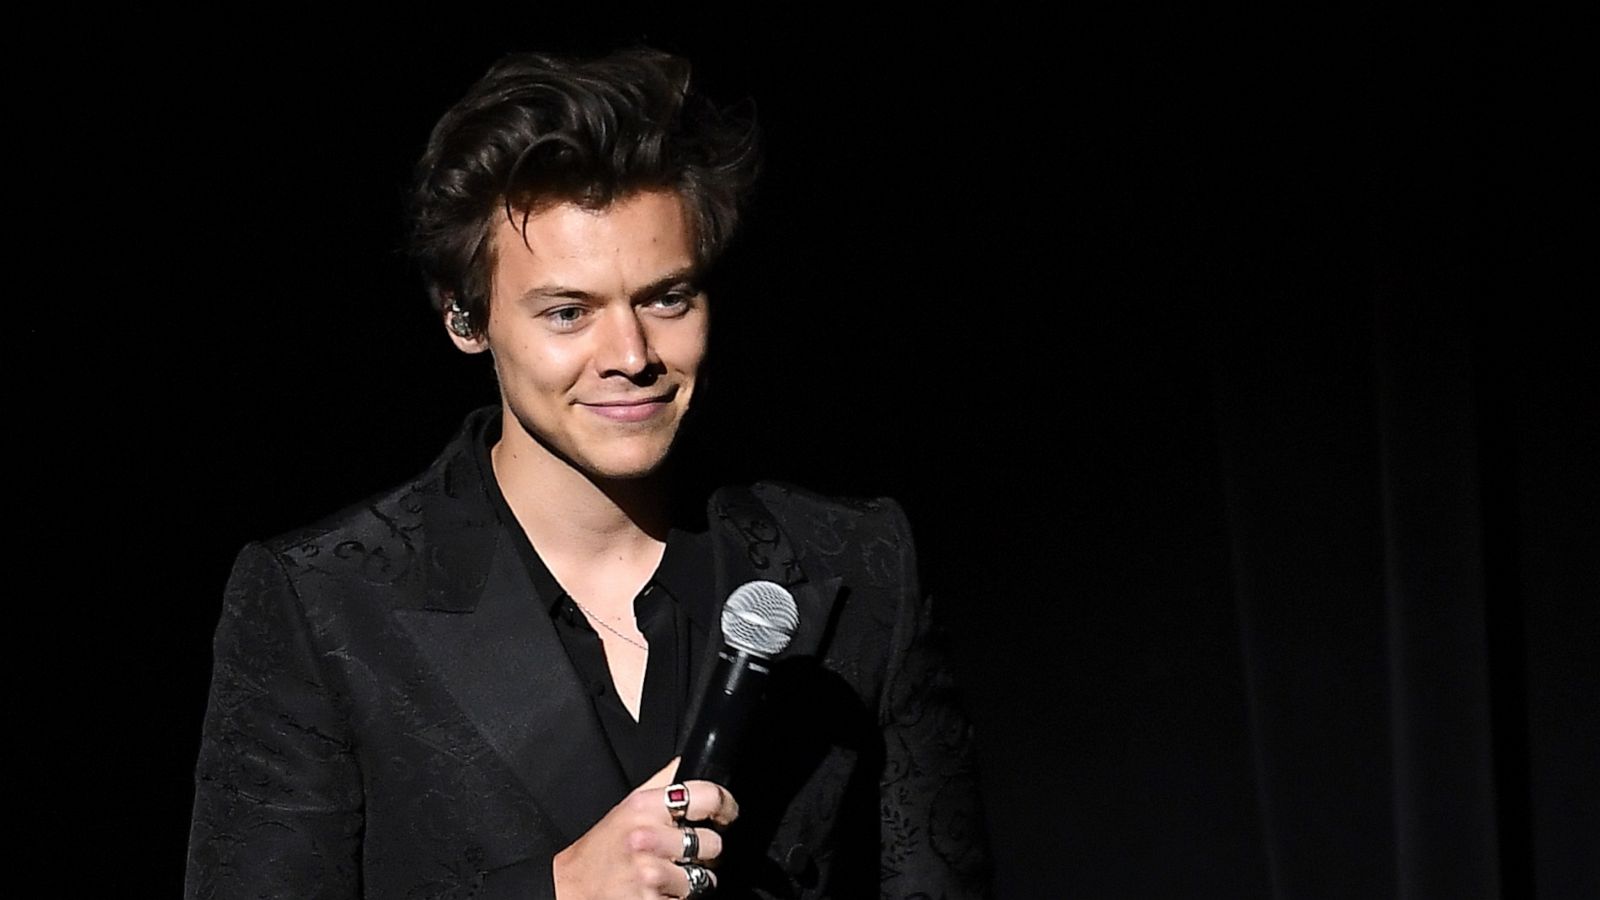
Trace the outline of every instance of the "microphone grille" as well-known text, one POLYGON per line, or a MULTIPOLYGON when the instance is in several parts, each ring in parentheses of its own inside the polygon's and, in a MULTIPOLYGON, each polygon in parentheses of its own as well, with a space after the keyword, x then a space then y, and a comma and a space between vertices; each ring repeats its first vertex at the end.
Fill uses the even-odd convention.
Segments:
POLYGON ((723 608, 721 626, 725 642, 734 648, 765 658, 776 655, 788 645, 799 624, 798 612, 792 594, 782 586, 770 581, 751 581, 740 586, 731 593, 723 608))

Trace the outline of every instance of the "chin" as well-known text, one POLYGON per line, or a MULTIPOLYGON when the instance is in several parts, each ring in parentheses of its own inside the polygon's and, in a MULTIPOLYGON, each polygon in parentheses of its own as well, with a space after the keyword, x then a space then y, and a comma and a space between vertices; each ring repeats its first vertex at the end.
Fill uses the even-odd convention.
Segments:
POLYGON ((584 471, 588 474, 590 478, 597 481, 616 482, 643 481, 660 472, 663 466, 658 464, 653 466, 607 466, 603 467, 589 466, 584 467, 584 471))
POLYGON ((612 457, 605 459, 586 459, 578 466, 593 478, 614 481, 625 481, 646 479, 660 472, 664 466, 668 455, 664 450, 635 456, 612 457))

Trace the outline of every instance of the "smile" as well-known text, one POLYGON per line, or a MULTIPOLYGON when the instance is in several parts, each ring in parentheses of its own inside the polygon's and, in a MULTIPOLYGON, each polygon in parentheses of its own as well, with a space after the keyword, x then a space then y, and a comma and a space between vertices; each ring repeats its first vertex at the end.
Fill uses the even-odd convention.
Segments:
POLYGON ((605 418, 619 422, 638 422, 647 420, 668 409, 676 393, 675 389, 667 393, 656 397, 596 402, 585 402, 580 405, 605 418))

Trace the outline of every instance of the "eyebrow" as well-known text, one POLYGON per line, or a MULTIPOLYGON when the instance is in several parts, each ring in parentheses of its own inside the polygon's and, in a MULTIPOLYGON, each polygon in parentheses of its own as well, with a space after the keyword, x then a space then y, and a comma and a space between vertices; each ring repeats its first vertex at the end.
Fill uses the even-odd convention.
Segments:
MULTIPOLYGON (((519 296, 517 302, 523 304, 544 300, 566 300, 595 301, 603 296, 577 288, 554 284, 532 286, 519 296)), ((637 289, 630 295, 630 299, 635 301, 655 296, 677 285, 694 282, 697 274, 696 267, 691 264, 671 272, 637 289)))

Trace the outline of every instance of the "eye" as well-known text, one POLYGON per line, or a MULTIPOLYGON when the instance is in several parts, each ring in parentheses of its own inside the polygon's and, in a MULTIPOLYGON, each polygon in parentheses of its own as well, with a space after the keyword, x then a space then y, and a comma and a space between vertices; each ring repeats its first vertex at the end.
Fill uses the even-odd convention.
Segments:
POLYGON ((581 324, 587 313, 587 309, 582 306, 575 305, 559 307, 545 311, 541 316, 557 329, 568 330, 581 324))
POLYGON ((666 292, 657 296, 650 304, 653 308, 665 314, 680 315, 687 312, 699 295, 698 291, 692 287, 684 286, 666 292))

